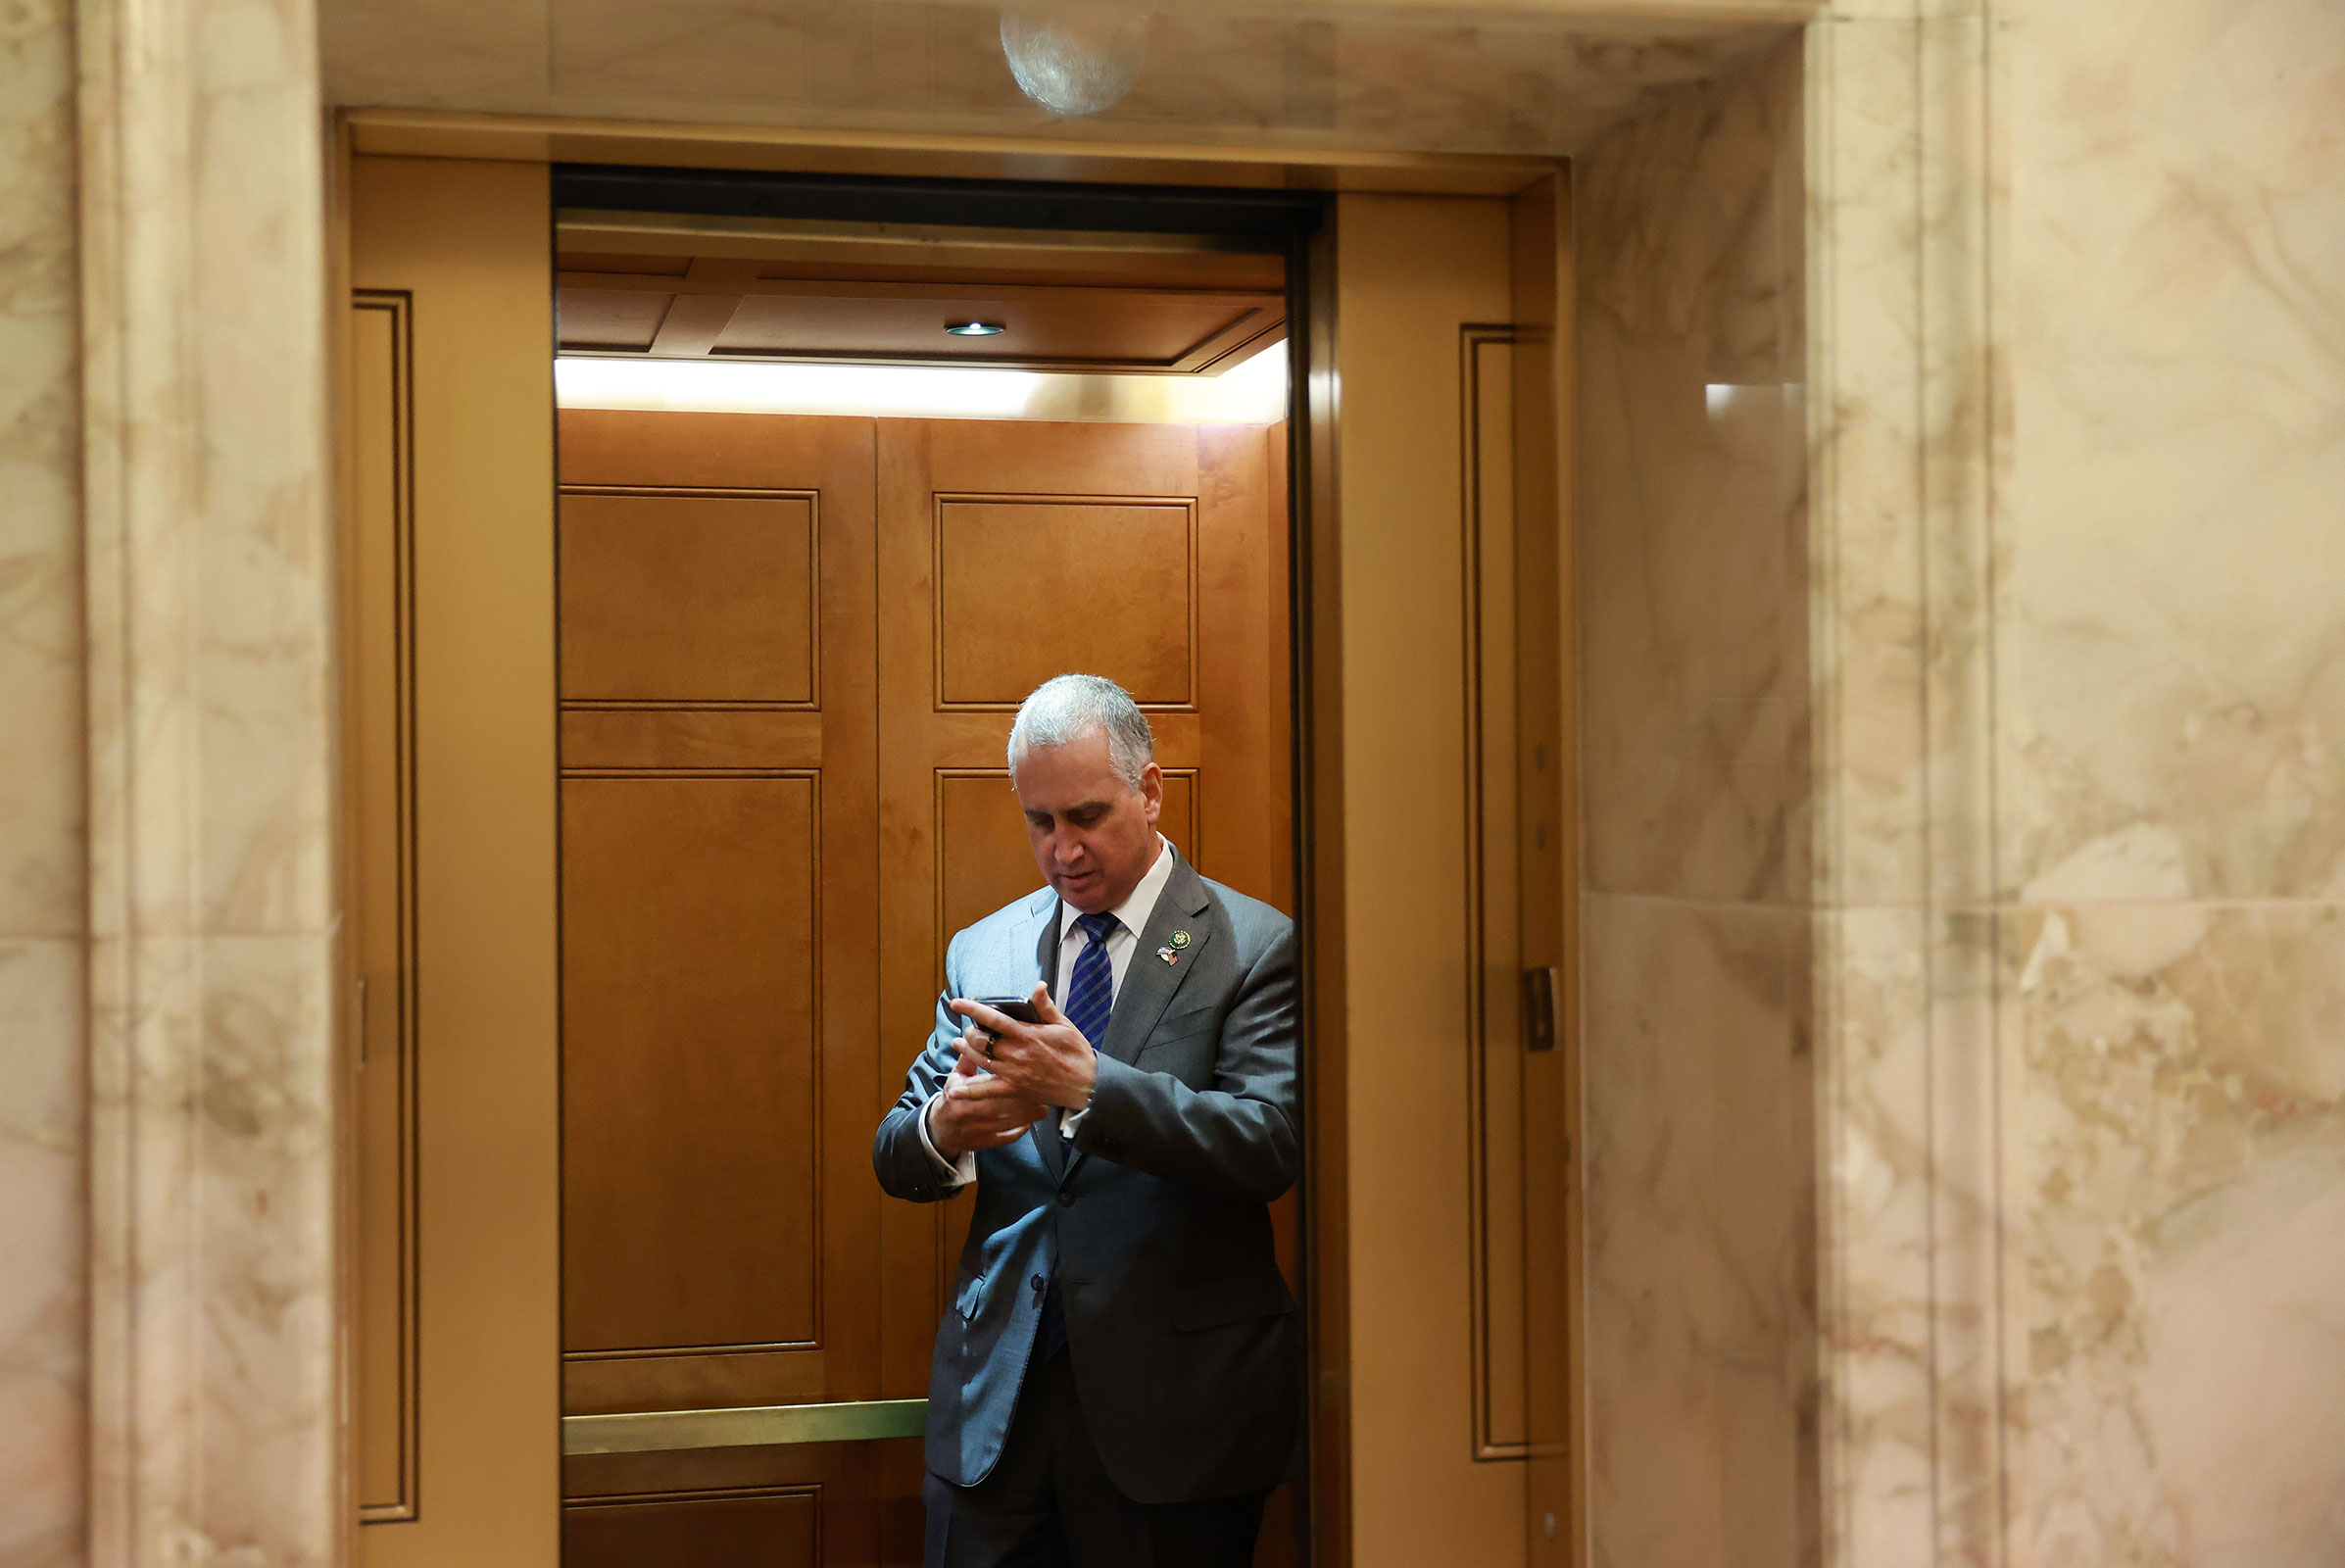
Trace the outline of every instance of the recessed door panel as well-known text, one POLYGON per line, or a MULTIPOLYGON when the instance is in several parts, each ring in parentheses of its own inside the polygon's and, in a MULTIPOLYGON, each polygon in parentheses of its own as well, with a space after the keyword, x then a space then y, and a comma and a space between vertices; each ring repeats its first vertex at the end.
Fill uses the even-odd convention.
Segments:
POLYGON ((572 1358, 663 1349, 820 1348, 819 998, 817 773, 776 776, 571 776, 562 783, 564 1065, 564 1344, 572 1358))
MULTIPOLYGON (((870 420, 568 411, 562 416, 562 755, 564 1279, 563 1407, 569 1415, 864 1400, 876 1395, 876 1194, 867 1158, 878 1068, 873 1048, 875 824, 870 420)), ((820 1560, 806 1553, 864 1550, 875 1529, 871 1456, 849 1452, 816 1467, 831 1479, 785 1499, 691 1501, 725 1482, 719 1457, 689 1451, 567 1462, 565 1541, 590 1561, 662 1563, 756 1545, 746 1560, 820 1560)))
POLYGON ((1079 669, 1115 678, 1144 706, 1192 707, 1196 698, 1196 502, 1190 497, 1100 499, 1069 497, 944 496, 937 501, 937 601, 939 695, 943 706, 1014 706, 1034 687, 1057 672, 1079 669))
POLYGON ((562 1536, 564 1568, 638 1568, 651 1562, 669 1568, 811 1568, 822 1562, 818 1489, 738 1495, 601 1501, 564 1507, 562 1536))
POLYGON ((562 500, 560 525, 562 673, 564 699, 772 703, 813 706, 818 679, 814 496, 740 496, 573 491, 562 500))

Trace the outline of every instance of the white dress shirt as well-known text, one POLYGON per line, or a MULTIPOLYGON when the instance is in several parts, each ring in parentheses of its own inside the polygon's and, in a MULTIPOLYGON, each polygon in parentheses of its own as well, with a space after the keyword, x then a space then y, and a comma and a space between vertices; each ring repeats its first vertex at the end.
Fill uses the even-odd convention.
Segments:
MULTIPOLYGON (((1176 859, 1168 843, 1159 834, 1159 854, 1126 900, 1111 912, 1118 922, 1103 940, 1111 971, 1111 1007, 1122 987, 1140 938, 1170 876, 1176 859)), ((1051 994, 1053 1002, 1061 1002, 1076 960, 1089 940, 1076 922, 1080 912, 1061 900, 1059 906, 1059 946, 1051 994)), ((928 1115, 938 1098, 932 1094, 915 1125, 922 1145, 940 1174, 953 1188, 975 1180, 975 1152, 963 1152, 957 1161, 947 1161, 936 1149, 928 1130, 928 1115)), ((1071 1139, 1088 1109, 1060 1113, 1060 1137, 1071 1139)))

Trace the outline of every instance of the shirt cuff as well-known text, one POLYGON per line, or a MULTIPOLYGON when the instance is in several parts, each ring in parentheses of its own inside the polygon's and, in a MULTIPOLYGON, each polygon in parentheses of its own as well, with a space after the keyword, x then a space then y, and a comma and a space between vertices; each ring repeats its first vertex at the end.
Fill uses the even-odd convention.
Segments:
POLYGON ((1061 1115, 1060 1131, 1062 1138, 1069 1140, 1073 1139, 1080 1124, 1091 1112, 1091 1107, 1087 1105, 1079 1110, 1062 1110, 1061 1115))
POLYGON ((940 1096, 931 1094, 916 1119, 916 1129, 923 1149, 940 1178, 955 1189, 974 1181, 976 1173, 973 1152, 964 1152, 956 1161, 947 1161, 936 1149, 928 1130, 928 1116, 940 1096))

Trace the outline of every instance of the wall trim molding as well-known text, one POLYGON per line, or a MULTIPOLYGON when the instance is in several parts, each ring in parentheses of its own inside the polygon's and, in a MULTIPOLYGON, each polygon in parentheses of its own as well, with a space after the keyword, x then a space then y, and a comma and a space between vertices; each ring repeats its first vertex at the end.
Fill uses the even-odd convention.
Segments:
POLYGON ((333 558, 328 501, 324 223, 314 7, 306 0, 231 6, 224 0, 82 0, 77 20, 88 745, 91 1563, 328 1564, 341 1555, 348 1469, 341 1412, 331 833, 333 558))

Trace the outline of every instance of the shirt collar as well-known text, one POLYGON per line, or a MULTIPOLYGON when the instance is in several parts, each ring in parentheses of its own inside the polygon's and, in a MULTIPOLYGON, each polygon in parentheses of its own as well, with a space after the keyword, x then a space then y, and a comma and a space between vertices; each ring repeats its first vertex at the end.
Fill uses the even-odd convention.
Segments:
MULTIPOLYGON (((1159 833, 1159 854, 1125 901, 1111 911, 1122 927, 1137 938, 1146 926, 1168 881, 1175 862, 1175 854, 1169 843, 1159 833)), ((1080 912, 1060 899, 1059 936, 1063 942, 1080 912)))

